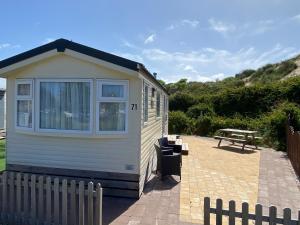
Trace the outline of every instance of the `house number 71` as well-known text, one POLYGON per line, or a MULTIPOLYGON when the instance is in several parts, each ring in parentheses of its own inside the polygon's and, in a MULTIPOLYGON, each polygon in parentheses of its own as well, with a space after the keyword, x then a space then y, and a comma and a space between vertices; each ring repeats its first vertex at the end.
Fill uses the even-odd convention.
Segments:
POLYGON ((137 110, 137 104, 131 104, 131 109, 133 110, 137 110))

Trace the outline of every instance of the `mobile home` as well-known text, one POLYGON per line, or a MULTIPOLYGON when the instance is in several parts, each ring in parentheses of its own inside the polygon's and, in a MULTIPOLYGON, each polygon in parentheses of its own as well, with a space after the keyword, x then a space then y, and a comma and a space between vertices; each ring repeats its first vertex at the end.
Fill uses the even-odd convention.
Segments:
POLYGON ((104 189, 104 194, 133 197, 140 197, 145 183, 156 165, 154 143, 159 138, 168 133, 168 95, 166 90, 156 78, 147 70, 143 64, 63 39, 52 42, 4 60, 0 61, 0 76, 7 79, 6 96, 7 166, 7 170, 42 174, 46 174, 100 180, 104 189))

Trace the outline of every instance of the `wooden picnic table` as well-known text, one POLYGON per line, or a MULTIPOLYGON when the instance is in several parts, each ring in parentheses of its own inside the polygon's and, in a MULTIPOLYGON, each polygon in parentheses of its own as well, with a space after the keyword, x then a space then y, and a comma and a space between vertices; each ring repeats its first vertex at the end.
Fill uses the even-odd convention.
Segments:
POLYGON ((253 144, 257 149, 256 139, 258 138, 254 136, 257 134, 257 131, 245 130, 235 129, 227 128, 225 129, 220 129, 219 132, 223 133, 223 136, 214 136, 216 137, 214 138, 219 140, 218 146, 219 148, 222 141, 223 140, 231 141, 233 145, 235 142, 239 143, 243 143, 242 150, 244 150, 245 145, 253 144))

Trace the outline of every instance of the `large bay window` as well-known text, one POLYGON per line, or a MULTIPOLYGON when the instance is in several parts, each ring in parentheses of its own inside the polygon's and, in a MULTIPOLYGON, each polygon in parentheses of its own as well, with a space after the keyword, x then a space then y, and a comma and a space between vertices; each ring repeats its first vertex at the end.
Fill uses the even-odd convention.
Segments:
POLYGON ((117 81, 101 80, 97 80, 97 105, 96 103, 97 110, 97 116, 96 114, 97 122, 97 129, 96 127, 98 133, 123 133, 127 132, 127 123, 128 101, 128 81, 117 81))
POLYGON ((39 80, 39 129, 49 131, 68 131, 87 132, 91 131, 91 96, 92 82, 88 80, 39 80))
POLYGON ((32 80, 17 80, 16 83, 16 127, 22 129, 33 129, 33 84, 32 80))

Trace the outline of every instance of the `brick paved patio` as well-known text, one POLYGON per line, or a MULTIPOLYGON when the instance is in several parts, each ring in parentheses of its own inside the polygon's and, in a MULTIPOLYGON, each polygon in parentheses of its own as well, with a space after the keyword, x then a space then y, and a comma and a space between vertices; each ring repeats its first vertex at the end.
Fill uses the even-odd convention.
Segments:
POLYGON ((203 200, 204 196, 208 196, 213 199, 222 198, 225 203, 231 199, 236 200, 238 210, 240 202, 245 201, 249 202, 251 212, 257 201, 267 206, 271 204, 281 207, 290 207, 295 211, 300 208, 300 199, 299 184, 295 175, 292 170, 289 162, 282 153, 269 150, 256 151, 249 149, 243 153, 239 148, 232 146, 225 146, 221 149, 216 148, 217 143, 214 139, 188 136, 183 139, 190 144, 190 152, 188 156, 183 156, 182 179, 180 183, 178 177, 167 177, 163 182, 154 175, 149 181, 145 188, 142 197, 138 200, 122 198, 113 198, 105 197, 103 205, 103 224, 131 225, 166 224, 203 224, 203 200))

